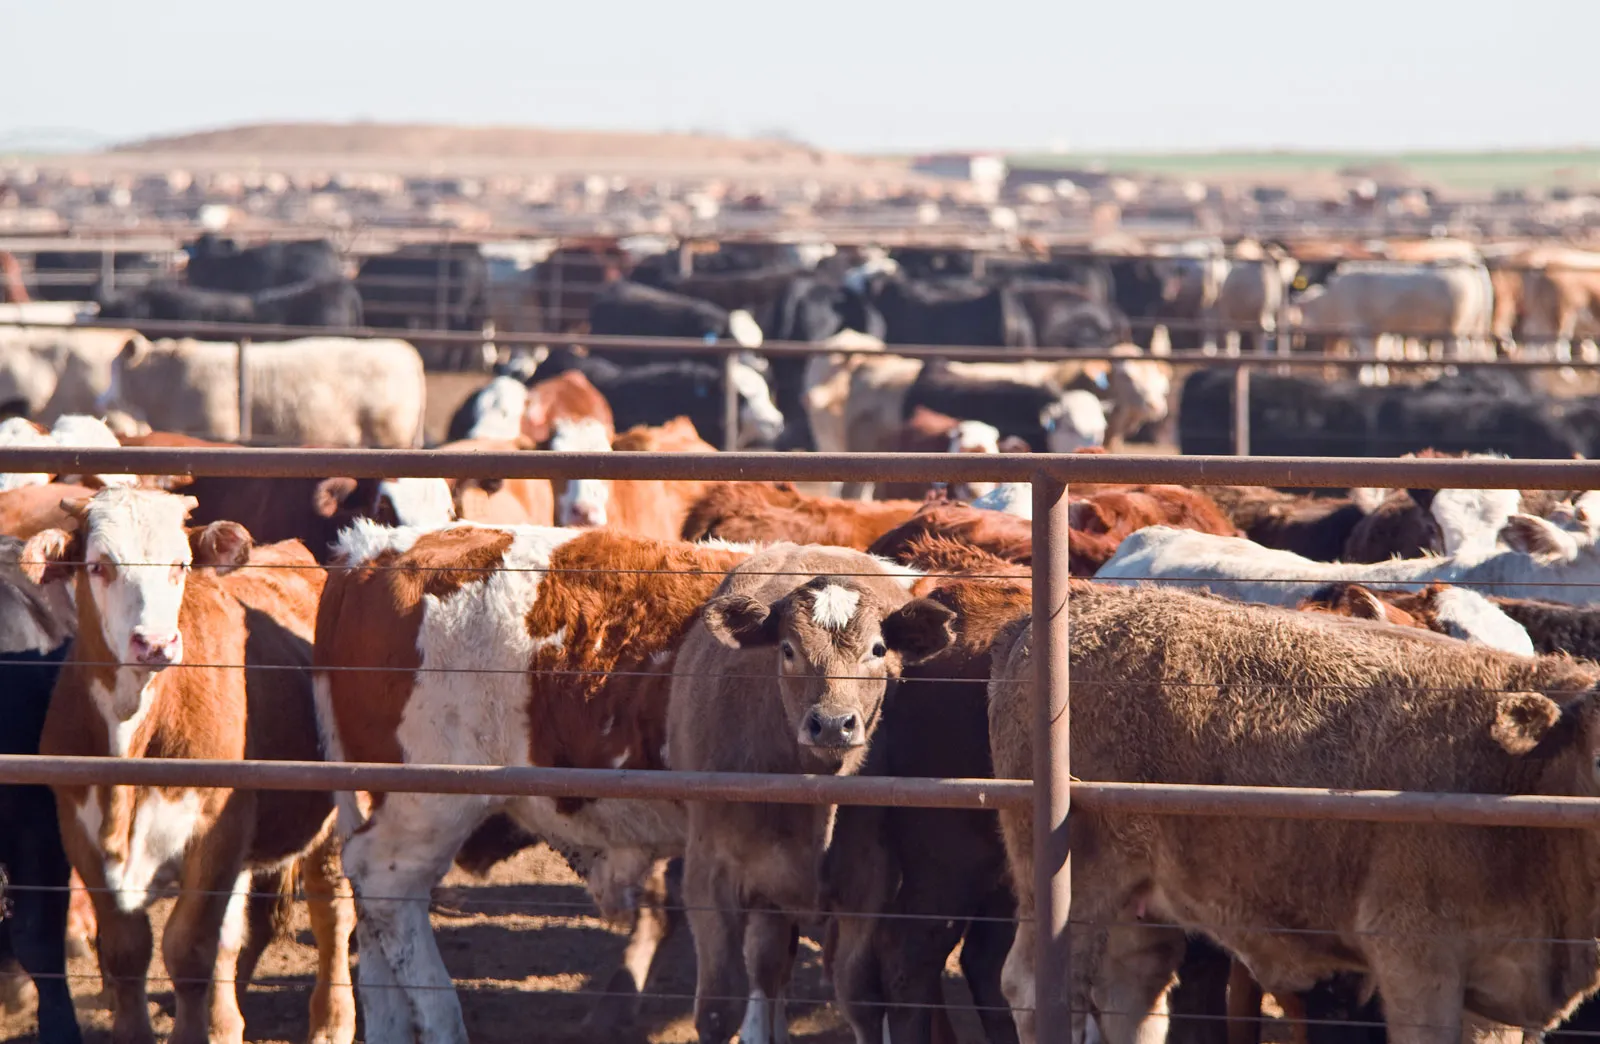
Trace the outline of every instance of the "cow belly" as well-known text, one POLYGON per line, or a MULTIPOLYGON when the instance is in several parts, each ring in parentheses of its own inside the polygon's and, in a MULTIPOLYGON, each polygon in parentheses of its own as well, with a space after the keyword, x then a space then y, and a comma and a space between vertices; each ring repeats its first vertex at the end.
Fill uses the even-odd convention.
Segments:
MULTIPOLYGON (((145 791, 137 796, 137 806, 123 844, 107 850, 102 839, 103 870, 107 887, 114 893, 118 907, 129 913, 148 905, 152 885, 163 868, 180 857, 200 827, 203 816, 204 799, 198 790, 185 789, 175 797, 157 791, 145 791)), ((101 803, 102 788, 91 790, 77 812, 77 819, 88 837, 103 839, 102 828, 104 813, 101 803)))

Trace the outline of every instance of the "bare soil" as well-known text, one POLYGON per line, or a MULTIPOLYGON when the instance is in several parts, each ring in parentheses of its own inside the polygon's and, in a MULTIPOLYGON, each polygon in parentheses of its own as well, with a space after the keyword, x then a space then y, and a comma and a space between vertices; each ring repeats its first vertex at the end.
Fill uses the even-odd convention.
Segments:
MULTIPOLYGON (((601 994, 621 957, 627 935, 597 917, 586 890, 560 857, 541 845, 502 863, 483 881, 455 869, 435 892, 431 918, 443 958, 457 986, 471 1039, 477 1044, 523 1044, 527 1041, 578 1041, 581 1021, 595 1005, 621 1003, 601 994)), ((303 904, 297 908, 290 934, 269 947, 242 1007, 247 1023, 246 1039, 253 1044, 297 1044, 304 1039, 316 957, 303 904)), ((631 1039, 639 1044, 681 1044, 695 1040, 692 1018, 694 959, 691 936, 683 928, 664 944, 641 1006, 638 1033, 631 1039)), ((853 1038, 836 1012, 823 1001, 832 993, 824 980, 818 946, 802 938, 790 1009, 792 1039, 809 1044, 848 1044, 853 1038)), ((94 960, 73 960, 68 969, 87 1044, 109 1042, 110 1015, 94 960)), ((165 983, 158 942, 150 980, 151 1012, 156 1033, 163 1036, 172 1029, 173 997, 165 983)), ((15 1044, 36 1041, 36 1021, 30 1012, 0 1016, 0 1041, 15 1044)), ((975 1015, 968 1008, 952 1012, 963 1042, 982 1041, 975 1015)), ((952 1004, 971 1004, 963 985, 947 972, 947 994, 952 1004)), ((157 939, 172 903, 166 899, 153 908, 157 939)))

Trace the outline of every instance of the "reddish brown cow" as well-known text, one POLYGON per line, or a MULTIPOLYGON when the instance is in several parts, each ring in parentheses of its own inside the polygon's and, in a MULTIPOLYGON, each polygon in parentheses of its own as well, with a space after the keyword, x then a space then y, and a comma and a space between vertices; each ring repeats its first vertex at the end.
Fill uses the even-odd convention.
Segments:
POLYGON ((577 421, 591 419, 602 423, 608 437, 615 435, 615 422, 611 408, 601 392, 579 371, 571 370, 549 379, 537 381, 529 388, 521 424, 521 434, 535 445, 547 444, 554 434, 556 421, 577 421))
MULTIPOLYGON (((667 691, 677 646, 700 606, 743 552, 645 540, 605 530, 455 527, 420 534, 361 523, 346 533, 317 617, 316 689, 325 744, 333 757, 356 761, 662 768, 667 691), (475 670, 468 687, 447 671, 458 666, 475 670), (342 669, 388 665, 393 672, 342 669)), ((395 794, 339 794, 346 868, 364 900, 361 927, 362 1002, 369 1039, 462 1043, 467 1039, 459 1002, 432 938, 426 899, 462 843, 485 818, 501 810, 531 833, 556 843, 606 852, 589 883, 607 912, 627 907, 626 893, 657 860, 683 850, 683 812, 661 802, 395 794)), ((641 989, 659 938, 637 937, 626 958, 634 989, 641 989)))
MULTIPOLYGON (((253 548, 249 533, 231 522, 185 530, 193 498, 117 486, 64 505, 77 522, 76 531, 48 530, 27 541, 22 557, 35 582, 74 581, 78 623, 72 661, 62 666, 39 745, 43 755, 225 759, 320 760, 308 669, 310 632, 324 576, 304 547, 293 543, 253 548), (228 664, 275 669, 239 671, 228 664)), ((338 850, 330 838, 333 802, 326 792, 259 792, 224 788, 56 787, 63 841, 71 862, 93 893, 102 972, 113 991, 116 1041, 152 1040, 145 981, 153 945, 147 909, 160 883, 175 876, 182 889, 163 933, 163 956, 177 1000, 173 1041, 243 1041, 244 1023, 237 1004, 272 933, 275 893, 297 862, 305 882, 319 953, 318 985, 312 1001, 311 1040, 347 1044, 355 1037, 354 1001, 348 975, 348 937, 355 910, 336 868, 338 850)))
POLYGON ((0 302, 11 304, 25 304, 30 302, 31 298, 24 282, 20 265, 14 255, 7 251, 0 251, 0 302))
MULTIPOLYGON (((926 555, 933 546, 929 541, 940 540, 974 549, 985 559, 1026 565, 1031 563, 1031 522, 1009 514, 972 507, 965 504, 935 501, 926 504, 907 520, 882 535, 867 548, 870 553, 920 568, 919 556, 926 555)), ((940 551, 946 559, 955 559, 955 553, 946 546, 940 551)))
POLYGON ((63 500, 85 498, 93 495, 94 489, 86 486, 57 483, 23 487, 0 492, 0 534, 26 539, 44 530, 66 528, 71 525, 71 518, 62 507, 63 500))
MULTIPOLYGON (((552 525, 554 521, 554 495, 550 479, 461 478, 443 481, 449 488, 456 518, 488 524, 517 524, 552 525)), ((457 440, 437 447, 442 451, 465 452, 511 453, 534 450, 533 444, 524 438, 513 440, 477 438, 457 440)), ((428 524, 439 524, 439 520, 431 519, 428 524)))
POLYGON ((769 543, 779 541, 822 544, 863 550, 921 509, 921 502, 908 500, 864 502, 800 494, 791 483, 719 483, 712 485, 690 510, 682 528, 683 539, 697 541, 714 538, 740 542, 769 543))
POLYGON ((1212 499, 1204 493, 1179 486, 1155 485, 1120 490, 1102 490, 1072 501, 1070 508, 1071 575, 1090 577, 1110 559, 1123 539, 1137 530, 1154 525, 1172 526, 1216 535, 1238 536, 1238 531, 1212 499))

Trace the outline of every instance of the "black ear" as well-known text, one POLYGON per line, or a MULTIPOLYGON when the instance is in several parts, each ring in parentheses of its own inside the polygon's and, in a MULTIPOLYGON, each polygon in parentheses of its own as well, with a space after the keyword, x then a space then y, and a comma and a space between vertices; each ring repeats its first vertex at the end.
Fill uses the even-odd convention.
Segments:
POLYGON ((745 595, 731 594, 712 599, 702 609, 702 618, 708 631, 722 644, 734 649, 771 644, 777 641, 777 617, 766 604, 745 595))
POLYGON ((882 633, 887 646, 900 654, 904 664, 911 665, 927 660, 946 649, 954 641, 953 622, 956 614, 945 605, 927 598, 911 600, 882 621, 882 633))
POLYGON ((1430 489, 1407 489, 1408 493, 1416 504, 1425 512, 1431 510, 1431 504, 1438 490, 1430 489))

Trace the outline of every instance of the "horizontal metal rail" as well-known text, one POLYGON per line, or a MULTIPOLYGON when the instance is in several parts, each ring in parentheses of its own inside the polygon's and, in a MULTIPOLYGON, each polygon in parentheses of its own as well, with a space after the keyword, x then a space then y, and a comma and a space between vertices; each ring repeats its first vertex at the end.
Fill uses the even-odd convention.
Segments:
MULTIPOLYGON (((114 785, 426 793, 687 801, 693 800, 969 809, 1028 808, 1033 799, 1034 784, 1027 780, 922 778, 485 766, 0 755, 0 783, 60 786, 114 785)), ((1389 791, 1124 783, 1072 781, 1073 804, 1104 814, 1216 815, 1468 826, 1600 829, 1600 798, 1389 791)))
MULTIPOLYGON (((818 342, 770 341, 756 351, 770 357, 811 357, 819 355, 890 355, 904 358, 983 362, 1113 362, 1145 357, 1173 365, 1194 365, 1208 368, 1281 367, 1293 369, 1350 368, 1380 364, 1395 369, 1502 369, 1521 370, 1588 369, 1594 366, 1578 360, 1530 359, 1460 360, 1385 359, 1321 354, 1274 354, 1208 355, 1201 352, 1173 353, 1162 356, 1130 356, 1101 349, 1031 348, 966 345, 885 345, 881 350, 841 347, 818 342)), ((317 337, 346 337, 356 339, 393 339, 478 347, 486 342, 506 347, 584 346, 588 348, 721 356, 749 350, 731 341, 711 343, 696 339, 545 332, 480 332, 431 329, 304 327, 263 324, 226 324, 186 321, 142 321, 92 320, 70 326, 22 319, 0 318, 0 328, 65 329, 138 329, 151 336, 233 341, 243 337, 278 340, 317 337)), ((1260 334, 1262 327, 1236 324, 1230 329, 1260 334)))
POLYGON ((1264 485, 1315 488, 1386 487, 1586 490, 1600 488, 1600 461, 1574 460, 1431 459, 1070 454, 785 453, 771 452, 686 453, 521 451, 494 453, 431 450, 138 447, 105 448, 0 447, 0 471, 57 474, 132 474, 318 478, 336 476, 359 478, 410 477, 742 481, 1028 482, 1041 472, 1068 484, 1264 485))

